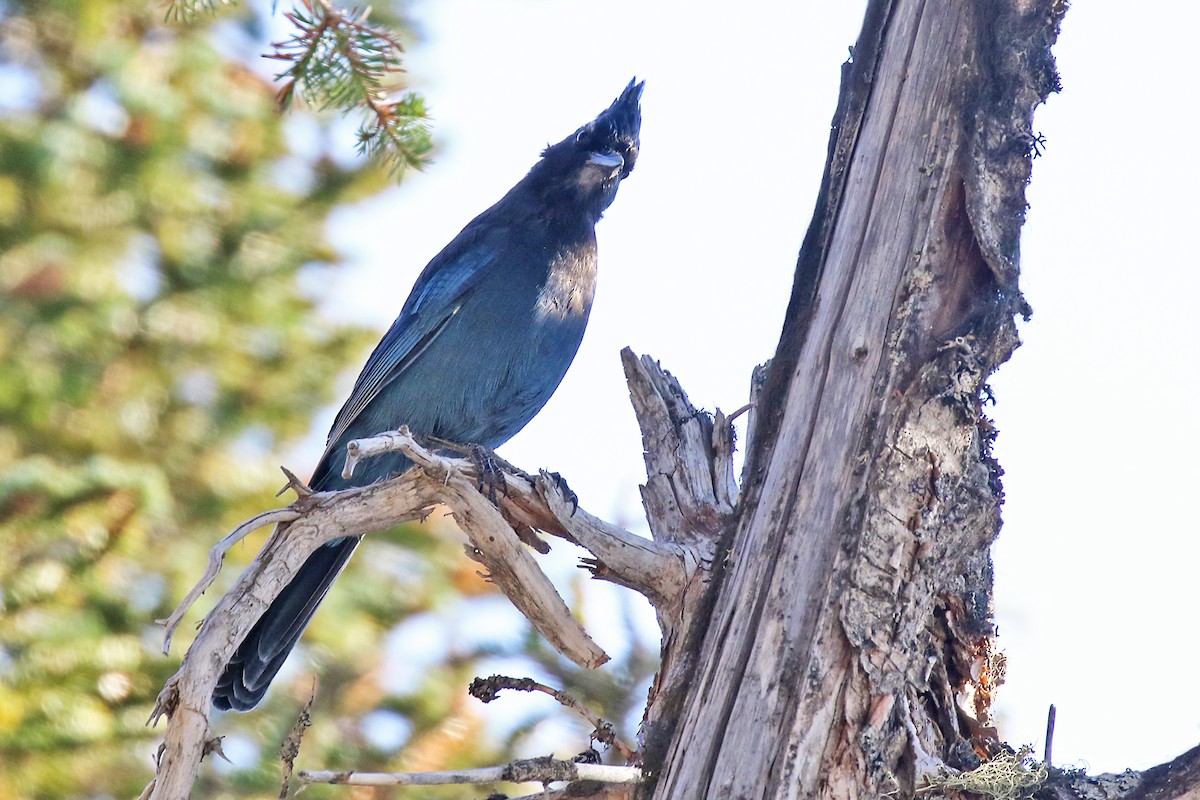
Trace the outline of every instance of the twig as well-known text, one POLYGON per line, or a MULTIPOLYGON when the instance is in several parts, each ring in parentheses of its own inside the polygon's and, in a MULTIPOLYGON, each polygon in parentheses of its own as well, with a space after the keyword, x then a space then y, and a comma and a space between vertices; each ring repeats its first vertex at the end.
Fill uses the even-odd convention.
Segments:
POLYGON ((301 516, 300 512, 289 507, 262 513, 241 524, 210 550, 208 566, 204 574, 168 618, 155 620, 157 624, 165 626, 163 650, 164 655, 169 654, 173 634, 182 619, 201 595, 208 589, 219 574, 225 555, 231 547, 256 530, 269 525, 294 521, 301 516))
POLYGON ((298 778, 308 783, 317 783, 364 786, 410 785, 419 786, 507 782, 516 783, 537 782, 545 784, 556 782, 586 780, 602 783, 633 784, 641 782, 643 773, 638 767, 587 764, 544 757, 518 760, 502 766, 435 772, 379 773, 347 771, 299 771, 298 778))
POLYGON ((686 550, 675 543, 655 541, 638 536, 597 518, 567 499, 558 481, 549 473, 543 470, 537 479, 536 490, 544 506, 550 511, 557 525, 567 532, 571 540, 594 555, 597 563, 591 568, 595 576, 633 589, 644 595, 657 607, 678 597, 694 571, 695 559, 689 559, 686 550))
POLYGON ((346 447, 347 454, 342 473, 343 479, 350 479, 359 461, 389 452, 404 452, 404 448, 409 444, 415 442, 407 426, 402 426, 399 430, 380 433, 370 437, 350 441, 346 447))
POLYGON ((618 739, 613 726, 571 695, 528 678, 516 678, 500 675, 493 675, 487 678, 475 678, 469 688, 469 693, 484 703, 488 703, 497 698, 500 691, 504 689, 527 692, 536 691, 549 695, 566 708, 572 709, 586 719, 593 726, 596 740, 614 747, 627 762, 635 760, 635 752, 618 739))
POLYGON ((311 710, 316 696, 316 682, 314 677, 313 688, 309 698, 299 715, 296 722, 281 745, 280 755, 283 763, 283 773, 279 800, 286 800, 290 787, 290 783, 294 768, 294 762, 298 755, 304 734, 312 723, 311 710))
POLYGON ((218 756, 228 763, 233 763, 223 751, 223 742, 225 735, 208 738, 203 744, 201 752, 201 761, 212 753, 218 756))
POLYGON ((314 493, 311 488, 286 467, 280 466, 281 471, 285 474, 288 482, 275 496, 279 497, 289 489, 293 490, 299 498, 307 497, 314 493))
POLYGON ((748 412, 754 407, 754 402, 745 404, 727 416, 726 421, 730 423, 734 422, 740 416, 748 412))
POLYGON ((1052 746, 1054 734, 1056 718, 1056 708, 1054 704, 1050 704, 1048 711, 1046 729, 1043 763, 1049 768, 1052 764, 1052 746))

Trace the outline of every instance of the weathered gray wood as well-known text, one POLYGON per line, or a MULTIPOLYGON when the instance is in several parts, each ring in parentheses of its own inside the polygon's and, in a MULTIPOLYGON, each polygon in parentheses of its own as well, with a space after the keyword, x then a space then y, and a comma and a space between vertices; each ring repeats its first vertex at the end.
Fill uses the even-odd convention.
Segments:
POLYGON ((1000 488, 988 450, 991 433, 981 410, 985 379, 1017 344, 1012 316, 1025 310, 1016 287, 1016 234, 1020 227, 1032 110, 1051 87, 1045 69, 1061 9, 1052 2, 960 2, 956 0, 873 2, 844 85, 821 199, 799 265, 787 323, 759 404, 741 509, 697 663, 669 748, 647 760, 657 798, 875 797, 896 791, 908 797, 922 773, 970 759, 970 736, 986 736, 992 679, 989 546, 999 527, 1000 488))
POLYGON ((716 418, 692 406, 678 381, 649 356, 638 357, 626 347, 621 356, 643 440, 647 480, 641 491, 649 525, 656 540, 710 550, 731 516, 737 499, 737 488, 732 475, 733 440, 731 426, 718 410, 716 418))
POLYGON ((641 492, 648 522, 656 541, 678 553, 684 581, 670 584, 673 591, 652 599, 662 635, 661 662, 650 691, 639 737, 644 757, 665 747, 695 671, 695 636, 709 610, 705 600, 720 539, 735 513, 738 493, 733 474, 734 435, 729 420, 718 410, 714 416, 695 408, 676 379, 649 356, 636 357, 627 347, 621 355, 642 437, 648 479, 641 492))

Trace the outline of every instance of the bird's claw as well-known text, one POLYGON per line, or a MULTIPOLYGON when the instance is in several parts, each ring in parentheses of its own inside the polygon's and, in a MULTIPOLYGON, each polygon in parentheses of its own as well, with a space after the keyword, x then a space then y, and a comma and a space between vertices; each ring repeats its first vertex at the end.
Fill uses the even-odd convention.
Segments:
POLYGON ((567 501, 571 503, 571 515, 573 516, 579 507, 579 500, 578 496, 569 486, 565 478, 559 472, 548 472, 546 474, 567 501))
POLYGON ((572 760, 576 763, 593 764, 597 764, 601 763, 601 757, 599 752, 592 746, 587 749, 574 756, 572 760))
POLYGON ((478 486, 478 490, 486 495, 494 505, 498 502, 497 487, 507 498, 508 492, 504 468, 508 463, 502 460, 489 448, 480 445, 472 444, 468 446, 470 458, 476 470, 478 486))

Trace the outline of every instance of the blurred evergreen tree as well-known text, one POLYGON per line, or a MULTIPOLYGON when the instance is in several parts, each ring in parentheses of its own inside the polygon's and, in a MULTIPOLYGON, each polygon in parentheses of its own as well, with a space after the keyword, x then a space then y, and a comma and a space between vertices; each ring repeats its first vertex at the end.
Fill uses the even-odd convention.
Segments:
MULTIPOLYGON (((320 315, 316 296, 338 258, 325 239, 325 221, 336 206, 368 197, 392 183, 386 171, 329 155, 322 124, 277 115, 275 86, 240 59, 256 58, 270 4, 167 24, 160 4, 125 0, 0 0, 0 798, 133 797, 147 781, 158 732, 145 726, 154 698, 190 641, 186 621, 170 658, 160 655, 162 618, 201 574, 210 545, 241 520, 275 505, 284 448, 309 431, 315 412, 331 402, 342 371, 359 364, 375 333, 333 324, 320 315)), ((355 559, 298 651, 318 665, 323 682, 300 762, 306 766, 379 769, 473 767, 506 757, 549 711, 509 730, 504 744, 487 743, 484 709, 464 693, 481 657, 519 653, 529 642, 519 634, 510 641, 444 645, 421 661, 439 665, 400 690, 388 684, 384 645, 389 630, 414 612, 443 628, 447 608, 487 610, 496 600, 445 527, 425 524, 373 537, 371 557, 355 559)), ((280 787, 277 748, 312 688, 312 673, 286 669, 263 708, 250 715, 226 715, 215 723, 235 764, 203 769, 197 797, 274 797, 280 787)), ((543 646, 526 662, 623 722, 631 686, 644 680, 654 660, 635 647, 634 669, 591 678, 588 691, 543 646)), ((405 798, 480 797, 486 791, 459 787, 406 792, 405 798)), ((253 555, 249 545, 234 553, 231 573, 253 555)), ((345 789, 311 787, 310 797, 345 795, 345 789)))

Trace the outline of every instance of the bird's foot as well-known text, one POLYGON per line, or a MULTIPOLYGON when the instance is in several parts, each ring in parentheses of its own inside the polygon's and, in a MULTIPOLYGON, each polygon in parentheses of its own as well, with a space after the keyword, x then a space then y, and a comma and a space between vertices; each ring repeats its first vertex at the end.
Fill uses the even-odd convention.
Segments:
POLYGON ((572 509, 571 514, 573 515, 578 510, 579 504, 579 500, 578 496, 569 486, 565 478, 559 472, 549 472, 545 474, 551 480, 567 501, 571 503, 572 509))
POLYGON ((452 441, 439 437, 425 435, 417 437, 418 441, 427 446, 460 454, 469 457, 477 468, 480 466, 481 454, 486 455, 486 459, 492 466, 494 471, 501 471, 525 479, 532 487, 536 482, 534 477, 501 457, 491 449, 481 445, 473 444, 464 444, 452 441))
POLYGON ((479 491, 485 494, 494 505, 498 502, 497 488, 507 497, 508 491, 505 476, 506 469, 512 469, 519 473, 512 465, 502 459, 489 448, 480 445, 472 444, 468 446, 469 456, 475 467, 476 471, 479 491))

